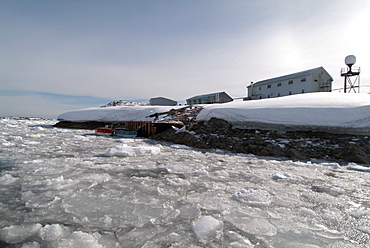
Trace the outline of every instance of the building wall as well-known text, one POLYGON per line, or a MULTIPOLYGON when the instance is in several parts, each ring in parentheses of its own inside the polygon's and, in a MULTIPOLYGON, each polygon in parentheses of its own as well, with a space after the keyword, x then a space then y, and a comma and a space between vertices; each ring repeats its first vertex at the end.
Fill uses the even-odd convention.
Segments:
POLYGON ((210 94, 206 95, 202 95, 193 97, 186 100, 188 106, 189 105, 203 104, 222 103, 234 101, 233 100, 229 95, 224 92, 221 92, 219 93, 210 94))
POLYGON ((157 98, 152 98, 149 100, 149 104, 151 105, 158 106, 172 106, 177 105, 177 102, 170 99, 159 97, 157 98))
POLYGON ((248 86, 248 99, 258 99, 271 98, 290 95, 304 93, 325 91, 330 92, 332 79, 330 75, 322 68, 317 69, 305 74, 301 74, 299 73, 293 74, 289 77, 281 77, 263 81, 248 86))

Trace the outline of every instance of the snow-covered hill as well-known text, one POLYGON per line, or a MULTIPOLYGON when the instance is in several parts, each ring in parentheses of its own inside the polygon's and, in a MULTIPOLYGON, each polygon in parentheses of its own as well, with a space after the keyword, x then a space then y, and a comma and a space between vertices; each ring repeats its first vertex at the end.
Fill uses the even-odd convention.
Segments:
POLYGON ((225 104, 216 104, 207 106, 197 117, 198 121, 208 121, 213 117, 226 120, 235 127, 246 128, 251 128, 274 129, 283 127, 288 130, 314 130, 347 133, 370 133, 370 94, 346 94, 321 92, 323 93, 309 93, 276 98, 248 101, 233 102, 225 104))
MULTIPOLYGON (((352 94, 326 93, 322 93, 309 93, 276 98, 247 101, 237 101, 221 104, 204 105, 204 109, 200 112, 197 118, 198 121, 208 121, 213 117, 223 119, 237 127, 244 128, 254 128, 271 129, 282 128, 292 130, 310 129, 324 131, 330 131, 364 133, 370 133, 370 94, 352 94)), ((137 121, 145 121, 152 120, 146 116, 156 113, 165 112, 175 107, 173 106, 113 106, 115 107, 95 108, 90 108, 67 112, 60 115, 57 119, 67 121, 100 121, 111 122, 132 120, 137 121)))

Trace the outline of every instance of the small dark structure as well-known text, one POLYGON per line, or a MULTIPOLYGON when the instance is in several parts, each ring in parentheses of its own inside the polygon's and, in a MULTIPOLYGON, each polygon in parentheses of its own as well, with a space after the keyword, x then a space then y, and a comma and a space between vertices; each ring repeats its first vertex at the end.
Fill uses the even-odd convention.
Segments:
POLYGON ((149 100, 149 104, 155 106, 176 106, 177 104, 177 102, 173 100, 167 98, 161 97, 154 97, 149 100))
POLYGON ((227 93, 223 92, 219 92, 215 93, 207 94, 203 95, 199 95, 186 99, 187 105, 206 104, 220 103, 224 103, 233 101, 233 97, 232 99, 227 93))

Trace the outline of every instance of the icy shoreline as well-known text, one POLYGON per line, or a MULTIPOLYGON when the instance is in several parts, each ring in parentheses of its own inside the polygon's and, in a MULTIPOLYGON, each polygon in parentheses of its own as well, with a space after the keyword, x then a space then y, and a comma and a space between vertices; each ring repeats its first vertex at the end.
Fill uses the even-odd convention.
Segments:
MULTIPOLYGON (((232 153, 219 149, 199 150, 188 146, 139 138, 135 139, 95 136, 92 130, 54 128, 54 121, 34 120, 0 119, 0 144, 2 153, 0 157, 0 203, 2 207, 0 213, 0 246, 19 247, 68 247, 72 248, 135 247, 246 247, 251 248, 282 247, 359 247, 364 248, 369 246, 370 235, 369 228, 369 168, 352 163, 347 166, 335 162, 311 161, 297 161, 255 156, 250 154, 232 153)), ((287 145, 293 141, 276 139, 278 145, 287 145)), ((218 120, 216 130, 222 130, 221 126, 226 124, 218 120)), ((223 136, 211 136, 215 139, 223 140, 223 136)), ((189 133, 175 130, 179 134, 189 133)), ((261 131, 261 141, 265 134, 261 131)))
MULTIPOLYGON (((176 133, 170 130, 162 134, 158 133, 148 138, 167 141, 207 149, 212 148, 223 149, 238 153, 249 153, 262 156, 285 157, 292 159, 307 160, 311 158, 332 160, 339 162, 353 162, 365 164, 370 164, 370 143, 368 137, 370 133, 370 94, 314 93, 309 93, 284 97, 249 101, 240 101, 222 104, 203 105, 195 120, 196 125, 192 127, 190 131, 195 131, 196 135, 183 134, 176 133), (228 123, 210 130, 207 126, 211 120, 221 120, 228 123), (280 144, 278 139, 283 140, 292 140, 287 144, 280 144), (198 126, 202 126, 202 129, 194 129, 198 126), (268 134, 261 138, 262 133, 268 134), (239 133, 243 134, 242 138, 239 133)), ((152 121, 148 117, 164 111, 177 108, 172 106, 163 107, 145 106, 122 106, 118 107, 95 108, 68 112, 60 115, 56 127, 93 129, 116 121, 124 122, 130 120, 143 121, 141 120, 152 121)), ((170 122, 175 119, 173 115, 168 114, 160 117, 159 121, 170 122)))

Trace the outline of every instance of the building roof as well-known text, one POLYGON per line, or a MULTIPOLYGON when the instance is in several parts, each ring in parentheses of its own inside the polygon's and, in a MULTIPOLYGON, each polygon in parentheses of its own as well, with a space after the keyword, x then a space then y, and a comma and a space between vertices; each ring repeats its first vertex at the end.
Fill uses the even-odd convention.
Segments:
MULTIPOLYGON (((303 71, 290 74, 273 78, 268 79, 260 81, 257 82, 252 85, 254 86, 259 85, 263 85, 263 84, 272 82, 273 81, 282 81, 293 78, 298 77, 306 76, 307 75, 314 71, 319 69, 323 69, 326 73, 326 71, 322 66, 320 67, 319 67, 303 71)), ((248 87, 250 87, 249 85, 248 87)))
POLYGON ((217 93, 213 93, 201 95, 194 96, 190 98, 189 98, 185 100, 190 100, 194 99, 203 98, 209 97, 219 94, 226 94, 227 96, 229 95, 225 92, 215 92, 217 93))
POLYGON ((150 98, 150 100, 154 100, 158 99, 170 101, 177 102, 173 100, 168 98, 162 97, 152 97, 154 98, 150 98))

